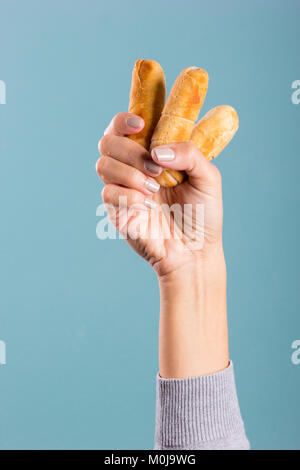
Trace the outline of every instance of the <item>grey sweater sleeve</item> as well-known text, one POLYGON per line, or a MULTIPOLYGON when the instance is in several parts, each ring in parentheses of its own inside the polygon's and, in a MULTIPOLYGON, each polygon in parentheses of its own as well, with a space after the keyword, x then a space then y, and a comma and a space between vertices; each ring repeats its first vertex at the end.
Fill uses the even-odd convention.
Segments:
POLYGON ((156 421, 155 442, 155 449, 170 450, 182 449, 189 450, 248 450, 250 446, 246 436, 238 402, 234 377, 233 365, 231 361, 228 368, 220 372, 210 375, 184 379, 164 379, 158 376, 157 383, 156 421))

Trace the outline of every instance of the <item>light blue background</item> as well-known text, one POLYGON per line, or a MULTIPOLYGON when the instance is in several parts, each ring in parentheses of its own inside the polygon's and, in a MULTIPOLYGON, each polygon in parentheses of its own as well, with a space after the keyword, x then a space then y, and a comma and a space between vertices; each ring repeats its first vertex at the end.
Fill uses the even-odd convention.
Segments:
POLYGON ((181 69, 190 65, 200 65, 209 71, 210 85, 203 111, 220 104, 231 104, 239 111, 240 129, 238 135, 216 163, 223 173, 225 214, 224 235, 228 272, 228 297, 231 355, 234 361, 241 408, 252 448, 300 448, 300 367, 291 364, 291 342, 300 337, 299 240, 300 107, 291 103, 292 81, 300 79, 299 30, 300 1, 130 0, 124 1, 0 0, 0 78, 7 84, 7 104, 0 106, 1 191, 0 280, 0 338, 7 344, 7 365, 0 367, 0 448, 20 448, 100 448, 115 449, 152 448, 154 430, 155 378, 158 366, 157 341, 159 299, 155 275, 122 241, 99 241, 96 237, 96 207, 101 201, 101 185, 94 170, 98 140, 113 114, 127 109, 132 66, 138 57, 157 59, 165 69, 169 89, 181 69))

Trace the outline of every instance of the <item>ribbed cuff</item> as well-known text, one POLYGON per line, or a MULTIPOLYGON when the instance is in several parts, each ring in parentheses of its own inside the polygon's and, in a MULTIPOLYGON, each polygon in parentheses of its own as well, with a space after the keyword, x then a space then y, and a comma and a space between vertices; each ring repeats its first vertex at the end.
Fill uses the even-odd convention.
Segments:
POLYGON ((232 361, 227 368, 215 374, 184 379, 164 379, 158 376, 157 383, 156 425, 155 442, 155 449, 176 449, 201 448, 203 443, 224 440, 243 440, 246 447, 248 442, 245 436, 244 427, 240 412, 237 395, 232 361))

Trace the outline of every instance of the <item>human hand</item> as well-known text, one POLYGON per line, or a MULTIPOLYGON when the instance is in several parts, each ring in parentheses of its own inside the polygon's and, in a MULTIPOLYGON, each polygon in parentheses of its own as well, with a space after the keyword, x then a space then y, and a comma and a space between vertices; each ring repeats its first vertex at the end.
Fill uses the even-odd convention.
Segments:
POLYGON ((125 237, 131 247, 152 265, 159 277, 176 272, 184 267, 195 263, 222 245, 222 199, 221 178, 219 170, 204 157, 193 143, 172 144, 154 148, 151 154, 138 144, 124 136, 140 132, 145 124, 140 117, 127 113, 120 113, 114 117, 99 144, 99 150, 102 156, 97 163, 97 172, 105 185, 102 196, 111 220, 125 237), (160 187, 153 177, 161 173, 162 168, 181 170, 186 172, 187 178, 182 184, 169 188, 160 187), (120 206, 120 197, 127 197, 127 209, 120 206))
POLYGON ((152 265, 158 275, 161 301, 159 354, 160 360, 160 376, 165 377, 182 378, 212 373, 224 369, 228 364, 228 346, 226 300, 226 269, 222 245, 222 200, 221 177, 217 168, 206 160, 198 149, 192 143, 180 143, 154 148, 151 154, 138 144, 124 136, 141 130, 144 124, 142 119, 128 113, 120 113, 112 120, 99 144, 101 156, 97 163, 97 172, 105 185, 102 196, 111 220, 125 237, 130 246, 152 265), (182 184, 169 188, 159 187, 154 177, 161 173, 162 168, 184 170, 188 177, 182 184), (120 197, 126 197, 128 206, 124 208, 120 202, 120 197), (185 205, 189 205, 193 212, 184 212, 185 205), (200 206, 200 221, 195 217, 200 206), (170 215, 169 208, 175 206, 174 212, 170 215))

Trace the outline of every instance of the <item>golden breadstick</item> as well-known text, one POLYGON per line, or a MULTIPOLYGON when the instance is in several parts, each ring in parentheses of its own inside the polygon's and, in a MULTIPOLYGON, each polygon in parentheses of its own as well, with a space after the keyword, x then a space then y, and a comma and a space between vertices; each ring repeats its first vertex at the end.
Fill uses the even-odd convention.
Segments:
POLYGON ((223 105, 210 110, 199 122, 194 129, 191 136, 190 141, 194 143, 208 160, 210 160, 218 156, 219 154, 230 141, 236 132, 239 126, 239 120, 236 111, 231 106, 223 105))
MULTIPOLYGON (((157 146, 172 143, 188 141, 190 137, 200 110, 205 98, 208 86, 208 75, 206 71, 200 68, 194 67, 190 67, 183 70, 175 82, 162 113, 161 117, 155 129, 152 137, 150 150, 157 146)), ((156 179, 163 187, 172 187, 182 182, 185 176, 184 173, 174 170, 164 170, 156 179)))
POLYGON ((158 62, 151 60, 145 60, 141 59, 136 62, 132 74, 132 82, 130 94, 129 112, 137 115, 143 118, 145 122, 145 126, 141 132, 137 134, 128 136, 133 140, 137 142, 147 149, 149 149, 151 138, 156 125, 159 119, 165 102, 166 90, 165 78, 163 70, 158 62))

